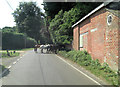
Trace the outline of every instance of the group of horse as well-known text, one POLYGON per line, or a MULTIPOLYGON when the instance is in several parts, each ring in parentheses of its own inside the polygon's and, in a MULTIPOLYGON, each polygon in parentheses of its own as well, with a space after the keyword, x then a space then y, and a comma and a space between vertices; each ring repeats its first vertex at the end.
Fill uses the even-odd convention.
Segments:
POLYGON ((45 53, 43 52, 50 53, 55 53, 56 54, 59 49, 60 51, 60 49, 65 47, 63 46, 52 44, 47 44, 45 45, 35 45, 35 51, 37 51, 38 47, 40 49, 41 53, 45 53), (45 51, 44 52, 44 50, 45 50, 45 51))

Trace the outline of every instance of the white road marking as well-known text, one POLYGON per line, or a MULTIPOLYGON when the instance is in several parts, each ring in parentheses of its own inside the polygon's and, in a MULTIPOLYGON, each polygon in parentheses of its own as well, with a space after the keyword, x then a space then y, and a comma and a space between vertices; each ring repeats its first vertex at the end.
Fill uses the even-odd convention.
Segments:
POLYGON ((13 62, 13 64, 16 64, 16 62, 13 62))
POLYGON ((105 87, 103 86, 98 82, 94 80, 94 79, 90 77, 86 74, 81 71, 69 63, 60 57, 56 55, 57 57, 66 63, 79 72, 94 82, 102 87, 105 87))
POLYGON ((18 62, 20 59, 17 59, 18 62))
POLYGON ((21 56, 20 58, 22 58, 21 56))
POLYGON ((7 68, 10 69, 12 67, 10 66, 7 68))

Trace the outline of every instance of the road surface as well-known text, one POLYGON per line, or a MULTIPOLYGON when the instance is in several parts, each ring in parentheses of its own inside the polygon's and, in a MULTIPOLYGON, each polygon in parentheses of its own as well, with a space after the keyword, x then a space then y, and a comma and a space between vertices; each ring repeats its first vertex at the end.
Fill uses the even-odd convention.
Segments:
POLYGON ((64 62, 55 55, 53 54, 41 54, 40 52, 36 53, 32 51, 29 51, 25 53, 25 55, 20 58, 18 62, 13 65, 9 70, 9 73, 5 76, 2 79, 2 84, 5 85, 98 85, 93 81, 76 70, 75 69, 64 62))

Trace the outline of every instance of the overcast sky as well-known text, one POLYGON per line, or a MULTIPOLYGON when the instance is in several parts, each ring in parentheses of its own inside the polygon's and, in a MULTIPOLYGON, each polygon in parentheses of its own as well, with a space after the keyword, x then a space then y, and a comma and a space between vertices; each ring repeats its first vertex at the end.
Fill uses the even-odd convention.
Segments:
MULTIPOLYGON (((19 6, 19 2, 26 2, 30 1, 37 2, 37 6, 38 6, 42 9, 43 9, 43 6, 41 5, 43 2, 43 0, 0 0, 0 28, 2 28, 6 26, 11 26, 9 27, 15 26, 14 18, 13 18, 12 14, 17 7, 19 6)), ((44 11, 44 10, 41 11, 45 12, 44 11)))

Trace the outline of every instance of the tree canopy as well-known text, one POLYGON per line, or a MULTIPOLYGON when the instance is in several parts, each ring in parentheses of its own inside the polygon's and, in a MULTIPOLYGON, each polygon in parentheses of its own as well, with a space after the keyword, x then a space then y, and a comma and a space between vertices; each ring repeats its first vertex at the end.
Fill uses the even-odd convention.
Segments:
POLYGON ((76 3, 74 2, 70 3, 72 2, 44 2, 43 4, 46 15, 50 17, 52 20, 54 18, 57 13, 58 15, 58 13, 60 10, 67 11, 71 9, 72 7, 76 5, 76 3))
POLYGON ((18 31, 18 30, 15 26, 13 27, 6 27, 8 26, 2 28, 2 30, 3 34, 5 32, 17 33, 18 31))
POLYGON ((55 15, 55 18, 51 20, 49 28, 51 37, 53 42, 53 43, 58 44, 70 44, 72 41, 73 36, 73 32, 72 25, 80 19, 87 14, 92 10, 99 4, 101 3, 97 3, 98 4, 94 5, 95 3, 77 3, 75 7, 68 11, 62 11, 64 10, 59 11, 57 15, 55 15))
POLYGON ((13 15, 17 26, 20 33, 26 33, 28 36, 33 38, 36 39, 37 42, 40 38, 40 31, 44 24, 44 15, 41 11, 41 9, 37 6, 35 2, 20 2, 19 7, 14 11, 13 15))
POLYGON ((34 47, 34 46, 36 43, 35 39, 29 37, 24 35, 23 33, 19 33, 17 28, 15 27, 5 27, 1 29, 0 32, 0 36, 2 32, 2 49, 18 49, 27 48, 34 47))

